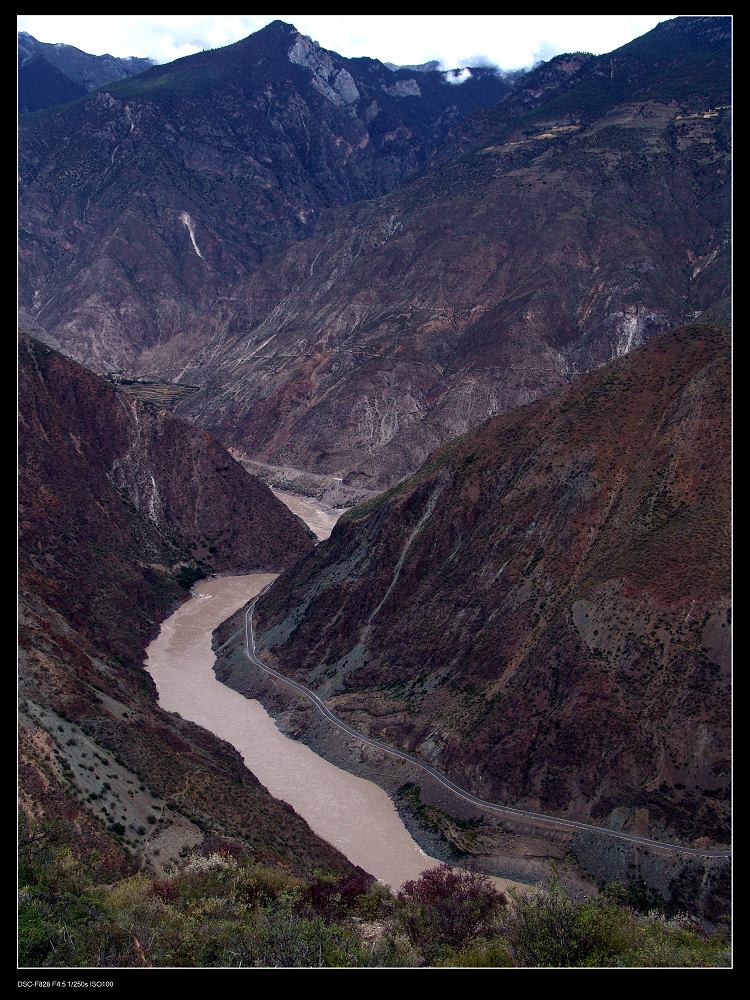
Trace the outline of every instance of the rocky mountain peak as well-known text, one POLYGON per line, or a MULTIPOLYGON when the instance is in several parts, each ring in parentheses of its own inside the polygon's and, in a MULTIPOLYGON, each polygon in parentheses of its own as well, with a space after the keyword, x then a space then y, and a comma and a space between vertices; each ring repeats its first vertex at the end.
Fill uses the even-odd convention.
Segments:
POLYGON ((274 37, 283 39, 300 34, 297 28, 292 23, 284 21, 280 19, 276 19, 265 26, 257 32, 253 33, 253 37, 259 38, 263 37, 267 38, 274 37))
POLYGON ((310 69, 313 74, 313 86, 337 107, 352 104, 360 99, 360 93, 353 77, 347 69, 336 65, 332 54, 310 38, 298 33, 288 53, 289 62, 310 69))
MULTIPOLYGON (((32 328, 47 330, 66 352, 98 370, 130 367, 142 348, 169 341, 229 287, 253 274, 269 245, 308 237, 323 209, 385 194, 420 169, 463 114, 496 102, 510 89, 506 81, 488 72, 453 88, 439 73, 394 72, 375 59, 349 59, 325 49, 284 21, 275 21, 239 42, 152 68, 136 78, 106 84, 95 99, 61 109, 50 118, 25 120, 21 142, 24 235, 29 234, 31 259, 24 256, 23 298, 32 328), (68 332, 59 338, 52 331, 59 318, 37 316, 42 307, 84 312, 61 321, 68 332), (108 312, 94 305, 111 294, 120 303, 108 312), (39 199, 31 192, 38 181, 42 186, 39 199)), ((46 80, 45 89, 60 94, 62 84, 46 80)), ((85 96, 81 88, 72 88, 68 100, 85 96)))
POLYGON ((441 65, 439 60, 432 60, 419 64, 410 64, 400 65, 389 62, 384 63, 387 67, 393 71, 404 70, 415 72, 433 72, 440 71, 441 65))

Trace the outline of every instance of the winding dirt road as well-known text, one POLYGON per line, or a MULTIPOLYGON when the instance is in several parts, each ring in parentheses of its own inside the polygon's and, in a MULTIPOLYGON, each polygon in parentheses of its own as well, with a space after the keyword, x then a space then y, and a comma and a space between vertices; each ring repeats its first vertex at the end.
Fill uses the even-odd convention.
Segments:
POLYGON ((397 749, 356 731, 336 716, 312 690, 284 675, 266 664, 256 654, 252 618, 257 597, 248 608, 245 617, 246 654, 251 663, 268 674, 300 693, 330 722, 358 741, 417 766, 459 797, 484 811, 515 818, 523 818, 563 829, 578 830, 632 843, 657 850, 671 852, 699 858, 731 858, 731 850, 725 849, 712 850, 692 847, 657 840, 578 821, 494 803, 482 799, 459 787, 446 776, 427 763, 404 751, 397 749))

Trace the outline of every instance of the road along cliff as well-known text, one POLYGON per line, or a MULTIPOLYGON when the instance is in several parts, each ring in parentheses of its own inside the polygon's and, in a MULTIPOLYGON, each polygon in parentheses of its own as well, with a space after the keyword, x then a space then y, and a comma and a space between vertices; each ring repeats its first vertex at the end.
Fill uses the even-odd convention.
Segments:
MULTIPOLYGON (((728 334, 706 325, 673 331, 538 403, 493 420, 435 453, 415 476, 340 518, 331 536, 259 598, 254 616, 257 653, 268 665, 315 692, 336 716, 360 733, 414 755, 481 799, 708 851, 725 852, 728 839, 728 667, 728 334)), ((592 869, 626 874, 633 863, 641 879, 650 865, 662 890, 676 892, 677 872, 694 861, 634 860, 633 852, 584 833, 573 842, 592 869)), ((243 653, 239 637, 225 674, 232 685, 259 686, 243 653)), ((294 710, 289 724, 323 739, 309 707, 294 710)), ((722 893, 722 862, 705 862, 713 873, 697 894, 722 893)), ((288 708, 290 695, 273 695, 288 708)))

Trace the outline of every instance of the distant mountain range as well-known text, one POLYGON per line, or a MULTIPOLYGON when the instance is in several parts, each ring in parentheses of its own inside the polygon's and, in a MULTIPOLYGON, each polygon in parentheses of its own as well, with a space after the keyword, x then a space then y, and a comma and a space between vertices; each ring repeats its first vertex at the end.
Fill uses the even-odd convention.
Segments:
POLYGON ((450 86, 441 73, 394 72, 375 59, 346 59, 320 48, 289 25, 277 21, 238 43, 150 69, 139 77, 111 84, 85 101, 29 116, 21 124, 23 304, 32 322, 75 358, 100 370, 132 366, 143 350, 170 340, 195 318, 214 308, 228 291, 255 271, 271 246, 308 237, 325 207, 381 195, 420 169, 462 115, 500 100, 510 85, 489 69, 479 72, 461 86, 450 86))
POLYGON ((433 448, 499 412, 521 405, 647 340, 657 332, 697 318, 729 322, 730 186, 729 38, 722 18, 668 22, 609 56, 561 56, 522 78, 499 104, 462 120, 433 157, 435 166, 384 197, 323 214, 311 238, 270 252, 256 274, 235 289, 231 302, 143 357, 141 363, 203 385, 179 410, 249 456, 274 466, 291 466, 334 477, 362 495, 390 485, 416 468, 433 448))
POLYGON ((642 342, 656 332, 700 317, 727 321, 729 288, 730 18, 688 17, 668 21, 608 56, 563 55, 510 82, 481 68, 456 87, 437 71, 392 70, 375 59, 342 59, 278 21, 235 45, 181 59, 100 89, 86 100, 23 118, 21 140, 21 300, 28 329, 96 370, 121 369, 166 375, 202 386, 179 409, 251 459, 339 478, 363 496, 414 470, 434 447, 497 412, 522 404, 642 342))
POLYGON ((18 94, 19 112, 31 112, 72 101, 108 83, 138 75, 155 64, 153 60, 146 58, 119 58, 108 55, 97 56, 62 43, 51 44, 41 42, 26 32, 20 32, 18 38, 18 94))

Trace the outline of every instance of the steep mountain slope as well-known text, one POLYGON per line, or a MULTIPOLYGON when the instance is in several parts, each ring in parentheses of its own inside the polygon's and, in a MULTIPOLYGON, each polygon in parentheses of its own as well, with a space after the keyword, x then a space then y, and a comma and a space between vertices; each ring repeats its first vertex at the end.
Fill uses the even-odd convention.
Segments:
POLYGON ((699 845, 727 843, 729 832, 729 337, 724 329, 694 325, 657 336, 644 346, 544 399, 496 418, 434 453, 418 473, 379 498, 343 515, 330 538, 279 579, 256 606, 257 647, 278 669, 311 686, 354 726, 417 754, 484 798, 699 845))
POLYGON ((728 108, 715 109, 729 94, 729 40, 712 19, 685 19, 683 58, 661 59, 661 29, 639 41, 637 66, 612 96, 610 76, 600 77, 607 59, 569 57, 539 70, 532 91, 553 94, 528 117, 525 97, 516 109, 516 91, 497 109, 512 108, 502 136, 379 199, 325 214, 311 240, 269 252, 265 264, 222 308, 143 360, 144 364, 204 386, 181 404, 178 410, 253 459, 339 477, 362 492, 387 486, 415 469, 436 446, 491 416, 527 402, 665 330, 704 314, 726 323, 730 275, 730 121, 728 108), (581 87, 565 90, 566 108, 559 108, 561 79, 587 75, 581 87), (712 59, 696 60, 695 48, 712 52, 712 59), (591 95, 598 86, 605 88, 598 106, 591 95))
POLYGON ((108 55, 97 56, 62 43, 53 44, 41 42, 26 32, 18 32, 18 71, 19 113, 32 112, 48 107, 72 101, 103 85, 137 75, 154 65, 153 60, 146 58, 119 58, 108 55))
POLYGON ((395 71, 374 59, 345 59, 322 48, 278 20, 236 44, 191 56, 107 87, 85 101, 24 119, 21 140, 21 302, 55 345, 97 370, 132 365, 144 348, 169 340, 195 318, 216 309, 236 281, 254 272, 270 243, 308 237, 322 208, 383 194, 420 168, 462 114, 496 102, 511 86, 501 75, 479 68, 460 86, 449 84, 441 72, 395 71))
POLYGON ((464 150, 496 140, 510 127, 516 127, 522 118, 525 126, 534 124, 537 113, 567 115, 578 122, 591 122, 626 100, 699 100, 706 108, 729 101, 731 22, 730 17, 690 16, 665 20, 652 31, 599 58, 582 52, 555 57, 524 76, 500 105, 474 113, 452 130, 449 156, 456 148, 464 150))
POLYGON ((153 682, 142 666, 143 650, 158 624, 195 578, 197 556, 207 568, 245 570, 290 562, 313 546, 308 530, 263 486, 252 480, 211 437, 162 412, 126 397, 78 365, 34 341, 23 340, 20 359, 21 446, 20 451, 20 753, 21 805, 24 816, 66 828, 75 848, 103 877, 142 863, 161 865, 208 837, 224 836, 248 842, 259 856, 301 868, 319 865, 345 871, 352 868, 334 849, 320 841, 291 809, 271 798, 231 748, 198 727, 157 708, 153 682))

